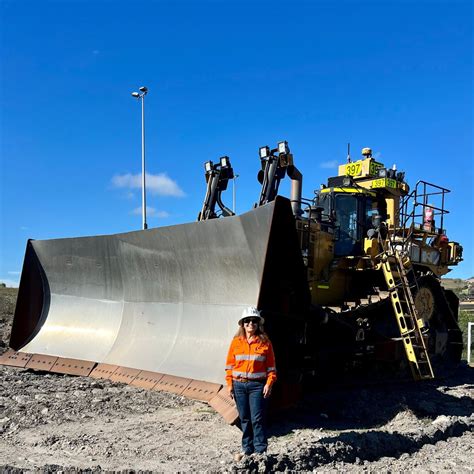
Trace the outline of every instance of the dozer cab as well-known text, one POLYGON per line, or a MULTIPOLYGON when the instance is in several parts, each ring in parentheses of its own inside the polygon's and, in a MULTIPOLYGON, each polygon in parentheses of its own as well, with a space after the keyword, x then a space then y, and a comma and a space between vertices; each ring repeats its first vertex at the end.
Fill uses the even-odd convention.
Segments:
POLYGON ((9 349, 0 362, 37 369, 107 378, 149 388, 162 389, 212 402, 230 420, 231 403, 220 390, 225 378, 223 368, 227 348, 243 308, 253 304, 261 310, 275 349, 281 387, 298 385, 304 377, 327 375, 340 377, 353 371, 392 373, 393 369, 410 370, 416 380, 434 378, 437 361, 460 360, 463 339, 457 323, 458 301, 454 294, 441 288, 439 278, 462 260, 462 246, 448 239, 444 227, 446 189, 420 180, 411 192, 403 173, 375 161, 369 148, 363 150, 363 158, 340 165, 337 174, 307 199, 302 197, 302 175, 296 167, 287 142, 280 142, 276 148, 262 147, 259 151, 261 167, 257 177, 263 188, 253 209, 237 217, 223 204, 221 195, 234 175, 229 157, 223 157, 218 164, 205 163, 206 195, 197 222, 112 235, 39 241, 31 240, 27 243, 9 349), (278 195, 279 183, 287 175, 293 180, 290 200, 278 195))

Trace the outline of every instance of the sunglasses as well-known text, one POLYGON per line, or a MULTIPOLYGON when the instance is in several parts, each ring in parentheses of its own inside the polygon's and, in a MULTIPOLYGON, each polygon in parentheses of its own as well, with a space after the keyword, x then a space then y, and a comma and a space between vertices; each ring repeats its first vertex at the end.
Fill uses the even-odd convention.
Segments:
POLYGON ((247 318, 243 320, 243 324, 248 324, 252 323, 257 325, 258 324, 260 320, 257 318, 247 318))

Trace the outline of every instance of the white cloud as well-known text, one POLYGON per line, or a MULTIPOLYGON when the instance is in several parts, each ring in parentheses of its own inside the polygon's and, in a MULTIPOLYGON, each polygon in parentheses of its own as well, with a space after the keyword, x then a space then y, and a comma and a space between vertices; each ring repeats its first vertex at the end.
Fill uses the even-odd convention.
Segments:
MULTIPOLYGON (((179 197, 184 197, 185 193, 183 191, 175 181, 168 177, 164 172, 156 175, 146 173, 146 189, 153 195, 157 195, 179 197)), ((142 178, 141 174, 129 174, 117 175, 113 176, 112 180, 112 185, 117 188, 141 189, 142 183, 142 178)))
MULTIPOLYGON (((165 211, 159 211, 152 207, 147 206, 146 209, 147 217, 150 217, 165 218, 169 217, 169 213, 165 211)), ((142 208, 141 206, 136 208, 132 211, 132 214, 137 215, 141 215, 142 213, 142 208)))
POLYGON ((325 161, 320 163, 320 167, 326 169, 332 168, 336 168, 338 166, 339 162, 338 160, 328 160, 330 161, 325 161))
POLYGON ((21 272, 19 271, 8 271, 7 273, 10 275, 20 275, 21 272))
POLYGON ((26 226, 22 226, 21 225, 20 230, 27 230, 30 229, 26 226))
POLYGON ((382 153, 381 152, 377 152, 373 154, 373 157, 376 159, 380 159, 382 155, 382 153))

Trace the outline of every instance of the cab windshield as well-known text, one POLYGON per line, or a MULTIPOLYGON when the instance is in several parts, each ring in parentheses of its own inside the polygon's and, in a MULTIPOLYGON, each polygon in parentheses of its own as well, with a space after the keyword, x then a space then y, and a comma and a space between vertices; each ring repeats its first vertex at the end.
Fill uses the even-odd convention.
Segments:
POLYGON ((335 195, 335 207, 336 227, 338 231, 337 239, 335 245, 335 254, 338 256, 350 255, 356 253, 356 246, 358 239, 358 221, 357 217, 358 213, 358 201, 357 196, 350 194, 343 193, 335 195))
POLYGON ((376 197, 364 193, 344 192, 318 193, 315 203, 317 207, 321 208, 321 221, 324 223, 330 223, 335 229, 335 255, 339 256, 360 255, 362 250, 362 242, 369 229, 375 228, 376 224, 376 220, 385 215, 382 204, 378 202, 376 197))

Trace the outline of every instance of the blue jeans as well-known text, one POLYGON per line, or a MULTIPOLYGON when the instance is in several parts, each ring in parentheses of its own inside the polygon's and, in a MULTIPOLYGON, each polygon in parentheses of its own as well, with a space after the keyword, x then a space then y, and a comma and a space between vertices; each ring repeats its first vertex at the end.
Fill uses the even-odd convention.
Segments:
POLYGON ((260 381, 245 382, 233 381, 233 386, 234 396, 241 423, 242 433, 242 449, 245 454, 252 454, 253 452, 262 453, 266 451, 267 447, 267 438, 265 428, 265 416, 267 401, 263 396, 263 390, 265 383, 260 381))

